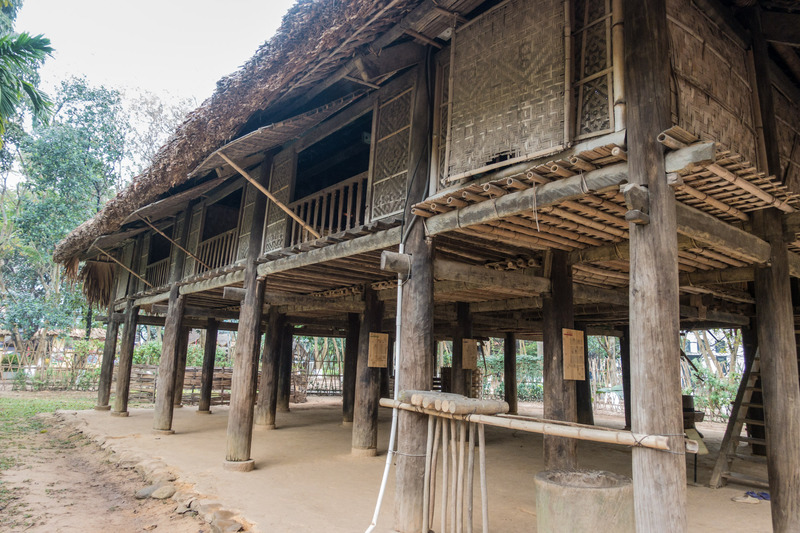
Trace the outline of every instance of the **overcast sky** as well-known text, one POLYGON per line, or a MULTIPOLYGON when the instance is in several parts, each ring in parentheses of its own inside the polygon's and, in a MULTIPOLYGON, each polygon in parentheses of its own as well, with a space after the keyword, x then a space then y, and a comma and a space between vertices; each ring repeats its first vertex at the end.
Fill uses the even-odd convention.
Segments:
POLYGON ((50 39, 56 51, 40 71, 44 89, 50 89, 67 75, 84 75, 94 84, 103 84, 119 88, 144 89, 162 96, 193 97, 200 103, 212 94, 218 79, 237 70, 278 28, 283 15, 295 0, 226 0, 222 1, 198 0, 25 0, 16 22, 16 30, 37 34, 41 33, 50 39))

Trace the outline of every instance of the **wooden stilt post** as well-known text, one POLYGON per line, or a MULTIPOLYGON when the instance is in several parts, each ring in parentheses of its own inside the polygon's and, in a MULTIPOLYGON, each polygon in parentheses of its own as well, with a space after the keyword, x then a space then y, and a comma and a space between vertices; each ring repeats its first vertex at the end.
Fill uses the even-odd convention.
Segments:
MULTIPOLYGON (((766 438, 767 466, 770 490, 773 531, 800 531, 800 393, 798 372, 797 347, 795 339, 788 262, 788 250, 781 215, 777 209, 772 208, 755 212, 753 216, 754 230, 771 245, 769 264, 756 268, 754 282, 756 304, 758 345, 759 349, 766 438)), ((756 116, 762 127, 758 132, 762 157, 761 163, 770 175, 782 176, 778 143, 778 132, 773 101, 767 45, 761 26, 760 7, 750 8, 748 19, 753 41, 753 67, 755 76, 756 116)))
MULTIPOLYGON (((255 198, 246 259, 244 279, 245 297, 241 303, 235 350, 227 433, 225 469, 244 472, 254 469, 254 462, 250 457, 252 438, 255 397, 255 384, 259 343, 261 335, 261 320, 265 281, 257 279, 257 268, 256 261, 261 252, 264 220, 266 212, 266 198, 259 194, 255 198)), ((259 178, 262 184, 268 183, 271 166, 271 158, 267 156, 262 163, 259 178)))
POLYGON ((113 319, 113 304, 109 304, 109 320, 107 324, 106 336, 102 358, 101 371, 98 386, 98 396, 97 403, 95 407, 96 410, 110 410, 110 396, 114 362, 116 355, 116 350, 119 327, 119 322, 113 319))
MULTIPOLYGON (((671 126, 670 109, 670 67, 666 0, 624 0, 625 85, 626 89, 629 175, 631 183, 645 188, 649 198, 649 224, 630 224, 630 299, 631 395, 637 399, 632 404, 632 428, 634 432, 669 436, 671 449, 682 451, 684 447, 680 383, 678 274, 676 206, 674 195, 667 183, 663 149, 657 141, 657 134, 671 126)), ((683 453, 670 453, 638 447, 632 449, 634 500, 637 530, 682 532, 687 530, 685 457, 683 453)))
MULTIPOLYGON (((568 253, 556 249, 552 253, 551 293, 543 299, 543 349, 544 418, 572 422, 577 422, 577 414, 575 381, 564 380, 562 329, 574 327, 573 290, 572 276, 568 253)), ((577 444, 576 440, 559 437, 543 436, 545 469, 571 469, 577 467, 577 444)))
POLYGON ((291 383, 293 356, 293 340, 292 327, 288 324, 283 327, 279 359, 276 406, 278 411, 283 412, 290 412, 290 407, 291 383))
MULTIPOLYGON (((173 433, 172 425, 178 369, 180 365, 182 340, 184 333, 182 324, 185 304, 185 296, 181 295, 177 283, 182 276, 186 253, 179 249, 172 252, 176 254, 176 260, 169 277, 171 285, 162 344, 162 352, 159 365, 153 428, 154 432, 168 434, 173 433)), ((190 203, 183 215, 181 233, 178 241, 181 247, 185 248, 188 240, 192 212, 194 203, 190 203)), ((183 383, 181 378, 181 388, 183 383)))
POLYGON ((181 359, 179 353, 183 329, 181 325, 185 304, 185 296, 179 294, 179 287, 174 283, 170 293, 168 308, 165 323, 161 357, 159 363, 158 378, 154 416, 153 431, 162 434, 173 434, 172 425, 177 370, 181 359))
POLYGON ((129 395, 133 353, 136 335, 136 331, 139 307, 134 305, 133 299, 129 297, 126 306, 122 336, 120 344, 120 350, 114 407, 110 414, 113 416, 128 416, 127 408, 129 395))
POLYGON ((178 357, 175 378, 175 384, 173 400, 173 406, 178 408, 182 407, 183 392, 188 353, 188 344, 191 328, 186 327, 182 327, 180 335, 178 339, 177 353, 178 357))
POLYGON ((380 331, 383 304, 377 299, 377 294, 370 286, 366 286, 364 292, 365 311, 361 316, 359 332, 359 343, 353 425, 352 434, 352 454, 362 456, 373 456, 377 454, 377 424, 380 381, 380 368, 374 367, 369 367, 369 341, 370 333, 380 331))
POLYGON ((472 371, 463 369, 463 340, 471 338, 472 334, 472 322, 469 310, 469 304, 464 302, 458 302, 456 305, 457 321, 452 339, 453 344, 451 382, 452 392, 468 396, 470 395, 472 371))
POLYGON ((773 531, 800 531, 800 390, 798 386, 797 349, 795 338, 788 265, 788 249, 784 240, 780 214, 776 209, 754 213, 754 222, 758 231, 771 243, 772 251, 768 267, 756 269, 754 282, 756 299, 757 331, 761 373, 761 383, 765 423, 767 466, 770 490, 773 531))
POLYGON ((345 345, 343 376, 343 393, 342 397, 343 411, 343 424, 348 425, 352 424, 355 396, 356 374, 358 355, 359 323, 359 317, 358 313, 348 313, 348 328, 345 345))
POLYGON ((504 398, 509 406, 509 414, 518 414, 518 394, 516 370, 517 366, 517 348, 516 335, 512 332, 506 332, 504 343, 504 398))
POLYGON ((278 371, 279 361, 285 326, 285 315, 280 314, 273 305, 269 310, 266 340, 262 356, 261 375, 254 422, 258 427, 266 429, 274 429, 276 425, 276 411, 277 403, 278 371))
POLYGON ((584 363, 585 373, 584 380, 576 380, 577 421, 582 424, 594 425, 594 421, 592 401, 591 386, 588 356, 588 336, 585 326, 581 328, 584 334, 584 363))
MULTIPOLYGON (((398 390, 428 390, 432 387, 434 354, 433 307, 433 244, 426 238, 423 221, 410 215, 411 206, 426 197, 429 181, 429 152, 430 112, 427 83, 430 77, 422 63, 417 68, 409 161, 410 177, 404 217, 409 227, 404 252, 411 256, 411 276, 404 283, 401 318, 400 349, 398 353, 396 375, 398 390)), ((422 502, 420 497, 423 493, 426 441, 426 418, 421 414, 402 411, 398 414, 395 503, 395 530, 401 533, 417 533, 422 527, 422 502)))
POLYGON ((631 425, 631 391, 630 368, 630 337, 629 326, 622 327, 623 334, 620 339, 620 353, 623 393, 623 401, 625 420, 625 429, 630 431, 631 425))
POLYGON ((206 334, 201 380, 201 386, 200 397, 198 405, 198 414, 210 414, 211 398, 217 343, 219 322, 217 320, 209 319, 206 334))

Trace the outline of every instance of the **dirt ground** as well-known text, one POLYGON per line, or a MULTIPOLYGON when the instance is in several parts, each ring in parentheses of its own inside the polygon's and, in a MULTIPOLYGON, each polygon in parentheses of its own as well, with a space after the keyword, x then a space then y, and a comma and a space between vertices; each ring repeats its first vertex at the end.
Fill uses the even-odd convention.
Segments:
MULTIPOLYGON (((37 418, 35 430, 3 435, 5 466, 0 472, 0 531, 33 533, 114 531, 118 532, 161 531, 180 533, 208 532, 211 527, 190 515, 178 515, 173 512, 176 506, 172 500, 136 500, 133 495, 146 484, 134 470, 122 470, 109 461, 109 454, 87 438, 72 425, 61 421, 56 416, 40 414, 37 418)), ((5 397, 13 395, 24 399, 28 393, 0 392, 5 397)))
MULTIPOLYGON (((27 467, 5 471, 4 480, 22 488, 19 512, 32 514, 37 524, 26 531, 89 531, 115 529, 120 532, 145 530, 153 525, 163 531, 203 531, 204 524, 192 519, 176 519, 171 506, 150 500, 143 504, 130 496, 143 485, 128 471, 120 471, 107 463, 107 455, 70 428, 75 426, 119 453, 163 460, 205 501, 217 501, 251 523, 249 531, 276 532, 362 532, 370 523, 385 461, 391 411, 381 409, 378 446, 381 456, 368 458, 350 456, 350 428, 342 425, 340 399, 314 398, 308 404, 292 405, 291 413, 278 413, 278 430, 254 432, 252 453, 257 469, 246 474, 223 471, 227 407, 216 407, 212 416, 197 416, 193 406, 175 410, 174 435, 156 435, 151 432, 152 410, 132 409, 130 418, 112 418, 107 412, 85 411, 63 415, 68 423, 55 422, 54 429, 35 437, 37 451, 22 454, 30 457, 27 467)), ((487 427, 487 467, 489 482, 490 531, 495 532, 535 531, 536 510, 532 476, 542 468, 540 435, 487 427)), ((734 502, 730 500, 750 489, 732 484, 716 491, 705 487, 725 425, 705 423, 699 425, 713 454, 699 458, 698 485, 688 484, 688 510, 690 531, 715 532, 771 532, 769 502, 753 505, 734 502)), ((608 470, 630 476, 630 448, 583 442, 579 443, 580 467, 608 470)), ((394 477, 390 479, 377 531, 391 532, 394 477)), ((613 427, 623 427, 619 414, 597 414, 597 424, 613 427)), ((475 525, 480 526, 480 493, 475 490, 475 525)), ((525 414, 541 415, 541 406, 523 405, 525 414)), ((0 511, 0 530, 5 531, 6 511, 0 511)), ((691 482, 693 457, 687 459, 688 475, 691 482)))

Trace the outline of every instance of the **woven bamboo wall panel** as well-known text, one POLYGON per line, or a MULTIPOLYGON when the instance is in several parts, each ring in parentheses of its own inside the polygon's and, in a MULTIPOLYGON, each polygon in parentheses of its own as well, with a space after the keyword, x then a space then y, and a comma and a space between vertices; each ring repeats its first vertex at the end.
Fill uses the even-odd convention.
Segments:
POLYGON ((450 138, 449 176, 482 167, 500 155, 514 157, 555 147, 564 143, 564 3, 556 0, 535 1, 513 0, 504 4, 457 32, 454 43, 452 112, 450 138))
POLYGON ((668 12, 672 67, 673 123, 704 139, 717 141, 751 161, 755 161, 756 140, 754 127, 752 90, 749 85, 748 62, 746 52, 741 48, 718 27, 709 23, 690 0, 668 0, 668 12))
MULTIPOLYGON (((270 179, 270 192, 281 202, 288 204, 290 200, 290 187, 295 168, 295 153, 290 149, 282 152, 273 159, 273 167, 270 179)), ((267 207, 267 224, 264 233, 262 253, 273 251, 284 247, 286 238, 286 213, 270 201, 267 207)))
POLYGON ((779 90, 773 89, 773 97, 778 133, 778 142, 781 170, 780 179, 788 186, 790 191, 800 191, 800 102, 794 102, 779 90))
POLYGON ((403 210, 404 204, 409 161, 409 148, 411 129, 411 111, 414 94, 412 87, 395 96, 391 96, 379 106, 377 122, 377 138, 374 150, 372 198, 371 216, 374 221, 403 210))
MULTIPOLYGON (((200 231, 202 223, 203 209, 203 205, 198 205, 193 208, 190 224, 190 231, 187 242, 187 248, 191 253, 196 253, 199 244, 200 236, 200 231)), ((196 263, 195 258, 187 257, 184 264, 184 268, 183 279, 191 276, 195 273, 196 263)))
MULTIPOLYGON (((254 202, 255 204, 256 194, 260 194, 252 184, 248 183, 245 189, 244 200, 242 204, 242 214, 240 219, 239 238, 237 253, 237 261, 246 259, 249 248, 249 242, 253 221, 254 202)), ((259 169, 252 174, 258 175, 261 171, 259 169)))

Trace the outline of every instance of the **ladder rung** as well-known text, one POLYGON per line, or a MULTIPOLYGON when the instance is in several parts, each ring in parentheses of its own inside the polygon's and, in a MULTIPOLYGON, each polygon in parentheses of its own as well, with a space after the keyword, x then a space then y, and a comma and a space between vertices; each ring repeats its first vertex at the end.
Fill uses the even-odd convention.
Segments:
POLYGON ((760 387, 748 387, 745 389, 754 392, 763 392, 763 389, 760 387))
POLYGON ((769 488, 769 484, 766 480, 743 474, 734 472, 723 472, 722 477, 728 480, 744 484, 751 485, 763 488, 769 488))
POLYGON ((763 404, 749 403, 750 402, 746 403, 742 403, 741 406, 742 407, 749 407, 754 408, 763 409, 763 404))
POLYGON ((736 440, 740 442, 745 442, 751 444, 762 445, 766 445, 766 440, 761 438, 747 437, 742 436, 738 436, 737 435, 736 440))
POLYGON ((736 453, 730 456, 743 461, 761 464, 766 464, 767 460, 766 457, 750 455, 736 453))
POLYGON ((761 426, 765 426, 765 422, 763 420, 747 419, 747 418, 743 420, 743 422, 749 425, 761 426))

